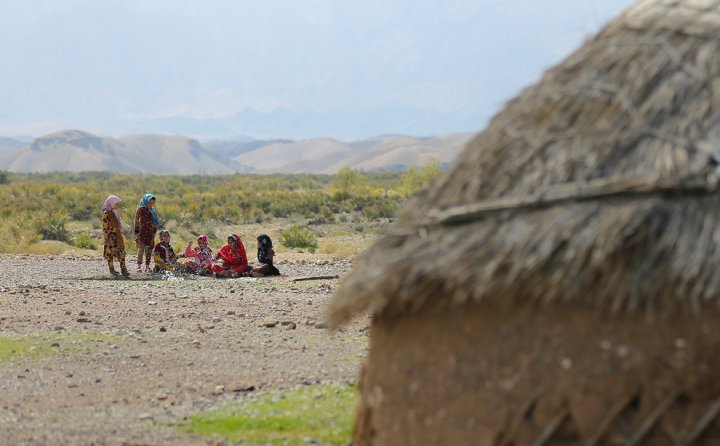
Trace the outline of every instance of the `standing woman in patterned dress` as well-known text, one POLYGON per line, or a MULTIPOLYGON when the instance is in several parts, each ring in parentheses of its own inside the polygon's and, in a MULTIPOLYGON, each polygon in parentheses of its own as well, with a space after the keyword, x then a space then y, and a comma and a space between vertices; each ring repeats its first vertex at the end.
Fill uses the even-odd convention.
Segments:
POLYGON ((143 196, 140 201, 136 212, 134 233, 138 251, 137 258, 137 272, 141 272, 143 257, 145 258, 145 272, 151 273, 150 265, 153 249, 155 246, 155 236, 158 229, 163 226, 159 219, 155 207, 156 197, 152 194, 148 193, 143 196))
POLYGON ((118 211, 118 207, 121 200, 117 195, 110 195, 105 201, 102 207, 103 223, 104 246, 103 257, 107 260, 109 271, 113 276, 117 276, 118 272, 114 268, 114 259, 118 259, 121 270, 121 274, 125 277, 129 277, 129 273, 126 267, 125 258, 126 254, 123 236, 121 231, 122 227, 121 219, 118 211))

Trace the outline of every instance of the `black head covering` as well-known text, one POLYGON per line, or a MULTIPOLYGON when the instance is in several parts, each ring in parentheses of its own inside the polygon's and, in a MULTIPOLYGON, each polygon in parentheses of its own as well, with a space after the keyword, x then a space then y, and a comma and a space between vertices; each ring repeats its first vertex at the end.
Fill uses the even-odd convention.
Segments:
POLYGON ((267 254, 269 249, 272 249, 272 242, 270 238, 267 234, 262 234, 257 237, 258 242, 260 242, 260 246, 258 247, 257 254, 259 263, 272 264, 272 261, 268 258, 267 254))
POLYGON ((264 247, 268 248, 272 248, 272 242, 270 238, 267 234, 262 234, 257 237, 257 239, 264 247))

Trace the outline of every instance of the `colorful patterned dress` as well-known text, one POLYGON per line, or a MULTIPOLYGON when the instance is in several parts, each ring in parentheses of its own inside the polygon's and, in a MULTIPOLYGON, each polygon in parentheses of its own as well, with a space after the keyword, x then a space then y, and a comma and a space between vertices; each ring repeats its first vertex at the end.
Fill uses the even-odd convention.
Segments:
POLYGON ((179 266, 178 264, 176 255, 170 243, 159 242, 155 247, 153 251, 153 256, 155 264, 154 269, 155 272, 168 271, 177 271, 179 266))
POLYGON ((118 259, 124 264, 126 254, 124 240, 121 230, 120 222, 118 220, 113 211, 103 211, 103 225, 104 245, 103 256, 106 260, 111 261, 118 259))
POLYGON ((212 266, 212 250, 207 246, 197 246, 193 248, 187 247, 184 254, 186 258, 184 264, 190 272, 197 274, 207 274, 211 272, 212 266))

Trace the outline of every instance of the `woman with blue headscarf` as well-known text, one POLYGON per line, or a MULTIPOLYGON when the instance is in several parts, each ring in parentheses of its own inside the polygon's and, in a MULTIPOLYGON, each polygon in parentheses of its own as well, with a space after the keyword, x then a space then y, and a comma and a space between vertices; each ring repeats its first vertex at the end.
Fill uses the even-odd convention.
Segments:
POLYGON ((135 239, 138 251, 137 258, 137 271, 141 273, 142 269, 143 257, 145 257, 145 272, 151 273, 150 264, 152 256, 152 252, 155 245, 155 235, 159 229, 163 226, 158 217, 155 207, 156 198, 153 194, 147 193, 141 199, 135 217, 135 239))

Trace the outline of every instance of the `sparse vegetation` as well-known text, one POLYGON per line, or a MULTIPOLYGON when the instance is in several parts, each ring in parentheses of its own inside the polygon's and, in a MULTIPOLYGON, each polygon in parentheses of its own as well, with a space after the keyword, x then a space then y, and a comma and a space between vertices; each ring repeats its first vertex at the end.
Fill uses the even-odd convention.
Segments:
POLYGON ((35 219, 34 227, 37 233, 41 236, 43 240, 55 240, 64 242, 68 242, 70 238, 66 225, 68 221, 68 217, 62 213, 50 213, 49 213, 36 220, 35 219))
POLYGON ((318 252, 322 254, 328 254, 335 258, 343 259, 346 258, 351 258, 359 254, 365 245, 349 241, 333 239, 324 239, 319 242, 318 252))
MULTIPOLYGON (((223 238, 227 227, 240 225, 265 227, 278 221, 281 230, 310 221, 317 225, 350 223, 363 226, 392 218, 397 208, 411 192, 427 185, 438 168, 436 163, 431 167, 400 173, 367 174, 345 168, 336 175, 290 175, 164 176, 133 174, 90 173, 6 174, 5 180, 0 182, 0 230, 13 237, 0 242, 0 252, 48 252, 63 251, 56 247, 33 247, 41 240, 66 243, 66 248, 97 249, 101 244, 100 205, 109 194, 116 194, 122 198, 120 212, 123 219, 125 237, 131 238, 134 214, 139 198, 149 191, 158 197, 157 206, 160 217, 173 234, 173 241, 190 240, 201 233, 207 233, 211 240, 223 238)), ((318 243, 301 237, 299 249, 318 249, 318 243)))
POLYGON ((25 358, 29 356, 41 356, 73 351, 78 348, 100 342, 109 341, 117 341, 122 338, 117 336, 101 335, 87 333, 67 333, 63 334, 49 333, 50 334, 24 336, 16 335, 12 336, 0 335, 0 362, 17 358, 25 358))
POLYGON ((420 167, 410 166, 407 171, 402 174, 400 179, 400 183, 398 187, 398 191, 402 197, 407 197, 412 196, 430 185, 441 172, 439 161, 435 160, 420 167))
POLYGON ((318 247, 317 235, 309 229, 298 226, 294 226, 287 230, 281 231, 280 241, 285 247, 306 250, 312 253, 316 251, 318 247))
POLYGON ((95 250, 99 247, 95 240, 88 236, 89 235, 81 234, 75 238, 74 242, 74 246, 82 249, 95 250))
POLYGON ((266 393, 242 403, 219 410, 194 416, 183 429, 199 435, 209 436, 230 441, 234 444, 255 445, 305 445, 310 442, 327 445, 346 445, 350 440, 354 412, 358 399, 357 387, 348 385, 336 385, 332 386, 309 386, 291 391, 266 393))

